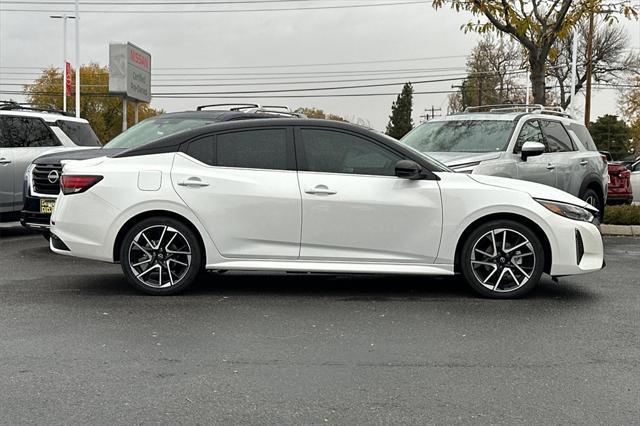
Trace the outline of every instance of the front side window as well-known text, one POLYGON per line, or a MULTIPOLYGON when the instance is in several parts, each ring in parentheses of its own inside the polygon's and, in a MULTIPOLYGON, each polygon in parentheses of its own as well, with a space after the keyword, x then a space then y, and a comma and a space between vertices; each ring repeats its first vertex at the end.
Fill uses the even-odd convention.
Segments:
POLYGON ((369 140, 347 133, 336 131, 316 129, 301 129, 303 158, 301 170, 317 172, 372 175, 395 176, 395 165, 403 157, 369 140))
POLYGON ((516 122, 509 120, 448 120, 446 121, 432 121, 419 126, 401 139, 402 143, 421 152, 469 152, 478 153, 504 151, 508 145, 516 122))
POLYGON ((550 152, 566 152, 575 150, 569 135, 560 122, 548 120, 541 120, 542 127, 545 135, 550 152))
POLYGON ((160 116, 145 120, 117 136, 103 147, 107 149, 126 149, 135 148, 170 135, 215 123, 215 119, 175 117, 166 117, 160 116))
POLYGON ((217 166, 247 168, 287 170, 288 160, 288 152, 287 133, 286 129, 259 129, 220 134, 216 136, 215 162, 217 166))
POLYGON ((3 147, 48 147, 60 145, 46 124, 41 119, 32 117, 8 116, 0 117, 1 122, 0 127, 2 130, 1 141, 3 147))
POLYGON ((94 147, 100 146, 100 142, 98 138, 91 127, 88 123, 66 120, 59 120, 55 123, 77 146, 94 147))
POLYGON ((548 153, 548 148, 543 134, 539 122, 536 120, 529 120, 524 123, 522 127, 514 148, 514 153, 520 153, 525 142, 536 142, 544 144, 546 148, 545 149, 548 153))

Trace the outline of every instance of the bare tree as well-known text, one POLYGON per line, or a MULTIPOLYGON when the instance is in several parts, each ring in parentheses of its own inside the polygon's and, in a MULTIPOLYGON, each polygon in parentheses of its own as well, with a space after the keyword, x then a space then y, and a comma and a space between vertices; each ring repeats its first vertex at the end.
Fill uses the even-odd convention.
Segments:
MULTIPOLYGON (((598 20, 594 28, 592 66, 592 79, 598 83, 613 83, 625 79, 634 74, 640 74, 640 54, 628 51, 629 43, 629 37, 626 31, 619 25, 598 20)), ((573 34, 567 38, 558 40, 555 49, 556 54, 548 58, 547 75, 559 89, 559 105, 566 109, 571 102, 571 78, 572 56, 573 34)), ((587 79, 587 65, 586 48, 588 29, 588 22, 583 21, 577 27, 579 40, 578 45, 577 72, 575 92, 579 92, 585 84, 587 79)))

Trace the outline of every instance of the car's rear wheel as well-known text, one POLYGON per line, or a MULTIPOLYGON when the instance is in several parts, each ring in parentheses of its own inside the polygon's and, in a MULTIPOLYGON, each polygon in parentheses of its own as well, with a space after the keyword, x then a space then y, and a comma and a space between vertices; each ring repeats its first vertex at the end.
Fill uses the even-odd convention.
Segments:
POLYGON ((483 296, 494 298, 515 298, 520 297, 531 291, 538 284, 544 268, 544 251, 542 243, 535 233, 526 226, 512 220, 499 220, 486 223, 480 226, 469 235, 463 246, 460 258, 460 267, 467 281, 474 290, 483 296))
POLYGON ((202 268, 202 256, 200 247, 197 237, 190 227, 175 219, 163 217, 155 217, 143 220, 131 228, 124 237, 120 250, 120 260, 123 271, 129 282, 138 289, 148 294, 157 295, 164 295, 175 294, 185 289, 195 281, 202 268))

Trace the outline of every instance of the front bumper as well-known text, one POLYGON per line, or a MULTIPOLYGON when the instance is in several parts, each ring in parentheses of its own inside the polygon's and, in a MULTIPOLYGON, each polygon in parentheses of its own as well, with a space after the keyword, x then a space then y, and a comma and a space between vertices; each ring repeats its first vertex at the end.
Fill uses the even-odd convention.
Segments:
POLYGON ((602 237, 597 220, 593 223, 575 221, 563 218, 559 218, 562 222, 562 226, 555 226, 556 242, 557 246, 553 253, 552 265, 550 275, 555 276, 575 275, 593 272, 600 270, 604 267, 604 249, 602 237))
POLYGON ((50 224, 51 214, 47 213, 42 213, 40 210, 40 198, 28 196, 24 198, 24 205, 23 209, 20 213, 20 222, 24 227, 45 230, 49 230, 50 224))

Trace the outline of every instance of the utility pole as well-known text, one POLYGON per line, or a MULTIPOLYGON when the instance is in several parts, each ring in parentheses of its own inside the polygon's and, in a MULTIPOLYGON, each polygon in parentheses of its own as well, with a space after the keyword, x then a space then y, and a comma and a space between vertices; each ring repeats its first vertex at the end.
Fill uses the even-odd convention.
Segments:
POLYGON ((585 111, 584 122, 586 127, 588 127, 590 122, 591 102, 592 86, 591 82, 592 78, 592 67, 593 45, 594 19, 594 12, 592 11, 589 16, 588 32, 587 36, 586 57, 587 62, 586 77, 585 111))
POLYGON ((67 112, 67 66, 66 68, 67 60, 67 45, 66 41, 67 37, 67 20, 76 18, 73 16, 64 14, 62 15, 50 15, 50 18, 55 19, 61 19, 63 24, 63 61, 62 65, 63 75, 63 111, 67 112))
MULTIPOLYGON (((75 85, 76 86, 75 101, 76 117, 80 118, 80 69, 81 65, 80 58, 79 35, 79 0, 75 0, 75 36, 76 40, 75 51, 76 66, 75 73, 76 80, 75 85)), ((66 69, 66 63, 65 66, 66 69)))

